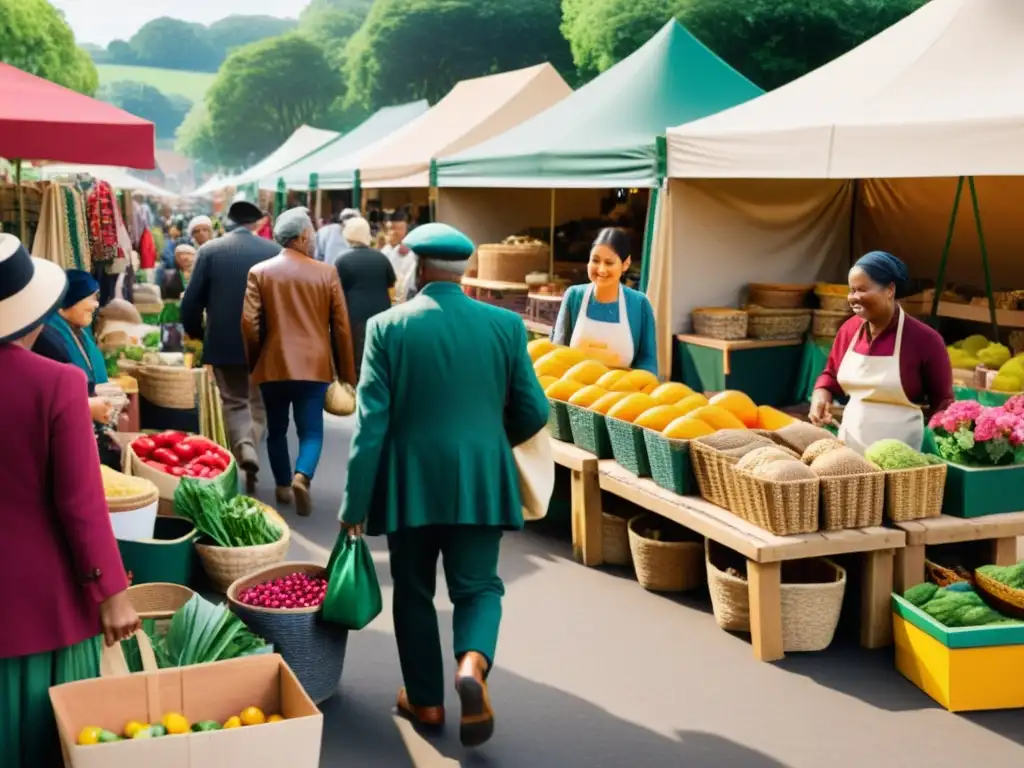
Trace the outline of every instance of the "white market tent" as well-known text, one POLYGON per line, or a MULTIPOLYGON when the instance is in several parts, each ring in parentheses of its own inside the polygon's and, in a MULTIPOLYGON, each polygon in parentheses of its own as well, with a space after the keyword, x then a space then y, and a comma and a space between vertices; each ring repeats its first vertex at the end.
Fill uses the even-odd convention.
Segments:
MULTIPOLYGON (((906 261, 915 277, 934 277, 951 225, 959 178, 977 176, 977 198, 996 287, 1024 287, 1024 260, 1017 258, 1022 234, 1015 206, 1024 188, 1024 155, 1024 4, 1018 0, 931 0, 915 13, 840 58, 775 91, 715 115, 669 129, 669 199, 659 219, 649 294, 655 305, 663 356, 671 353, 671 334, 688 327, 690 311, 697 306, 736 306, 742 285, 752 281, 797 282, 841 279, 859 253, 876 248, 891 251, 906 261)), ((945 280, 977 282, 982 256, 971 204, 963 204, 955 224, 945 280)))
POLYGON ((461 81, 435 106, 392 134, 358 152, 341 159, 320 171, 319 185, 324 189, 346 189, 354 186, 358 170, 360 186, 367 189, 395 189, 426 188, 431 186, 431 160, 459 152, 501 133, 544 110, 569 95, 573 91, 549 63, 533 67, 461 81))
POLYGON ((217 192, 225 188, 230 185, 230 179, 220 174, 216 174, 208 180, 201 186, 189 194, 188 197, 193 198, 207 198, 211 197, 217 192))
POLYGON ((340 136, 338 132, 303 125, 296 129, 288 139, 271 154, 245 171, 227 180, 226 185, 236 187, 256 182, 266 177, 275 177, 275 183, 280 171, 319 149, 340 136))
POLYGON ((172 199, 180 197, 179 194, 169 191, 133 175, 126 168, 113 166, 96 166, 73 164, 46 164, 39 168, 42 179, 72 178, 82 175, 88 175, 95 179, 109 183, 115 190, 124 190, 141 193, 147 196, 172 199))

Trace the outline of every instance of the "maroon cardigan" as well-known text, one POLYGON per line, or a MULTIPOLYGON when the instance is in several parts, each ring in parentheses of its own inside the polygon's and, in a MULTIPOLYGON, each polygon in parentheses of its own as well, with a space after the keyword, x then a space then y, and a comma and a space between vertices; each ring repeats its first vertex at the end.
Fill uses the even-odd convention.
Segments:
POLYGON ((0 606, 0 658, 10 658, 62 649, 102 633, 98 607, 103 600, 127 588, 128 582, 112 529, 102 484, 99 458, 88 405, 85 374, 75 367, 51 361, 13 344, 0 344, 0 493, 0 583, 10 585, 0 606))

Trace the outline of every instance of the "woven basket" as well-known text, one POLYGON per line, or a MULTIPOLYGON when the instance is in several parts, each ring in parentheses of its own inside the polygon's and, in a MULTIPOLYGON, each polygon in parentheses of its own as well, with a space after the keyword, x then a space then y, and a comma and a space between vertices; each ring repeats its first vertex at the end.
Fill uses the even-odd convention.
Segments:
POLYGON ((547 272, 549 268, 550 248, 547 244, 535 244, 512 245, 500 244, 482 244, 477 248, 478 279, 482 280, 519 283, 524 283, 527 275, 532 272, 547 272))
POLYGON ((791 309, 805 307, 809 294, 814 290, 814 285, 794 284, 752 283, 748 285, 748 303, 766 308, 781 309, 791 309))
MULTIPOLYGON (((810 652, 823 650, 831 644, 839 621, 846 585, 846 571, 841 567, 824 557, 782 562, 781 613, 784 652, 810 652)), ((728 572, 729 568, 745 574, 746 563, 742 557, 709 540, 705 552, 707 579, 715 618, 720 627, 729 631, 750 632, 749 586, 746 580, 728 572)))
POLYGON ((726 471, 733 477, 732 505, 728 508, 743 520, 777 535, 790 535, 816 532, 819 527, 818 515, 819 509, 820 483, 817 478, 805 480, 785 481, 767 480, 729 466, 726 471))
POLYGON ((827 311, 837 311, 850 312, 849 299, 848 301, 849 287, 845 284, 836 284, 820 283, 815 286, 814 293, 818 301, 820 308, 827 311))
POLYGON ((264 505, 264 513, 270 521, 282 530, 282 536, 278 541, 271 544, 246 547, 223 547, 196 542, 196 547, 200 560, 206 572, 219 590, 224 591, 236 580, 253 572, 279 564, 286 558, 290 544, 290 529, 282 517, 273 509, 264 505))
POLYGON ((651 591, 670 592, 682 592, 698 588, 705 582, 705 574, 700 562, 702 546, 696 535, 653 514, 643 513, 632 518, 628 523, 629 543, 637 579, 641 586, 651 591), (639 531, 648 526, 670 533, 673 540, 657 540, 643 536, 639 531), (685 540, 686 535, 692 535, 694 540, 685 540))
POLYGON ((631 423, 607 416, 605 420, 615 461, 621 466, 637 477, 649 477, 651 473, 644 436, 644 429, 631 423))
POLYGON ((564 442, 573 442, 573 438, 567 405, 565 402, 556 400, 549 398, 549 411, 548 428, 553 437, 564 442))
POLYGON ((976 593, 993 609, 1011 618, 1024 620, 1024 590, 1012 588, 986 575, 979 570, 974 570, 974 584, 976 593))
POLYGON ((130 603, 141 619, 168 619, 185 605, 196 593, 186 586, 169 583, 149 583, 129 587, 127 593, 130 603))
POLYGON ((605 419, 605 415, 573 404, 567 404, 567 408, 570 424, 572 439, 577 446, 593 454, 600 459, 608 459, 613 457, 612 448, 605 419))
POLYGON ((820 478, 821 496, 821 531, 833 531, 878 526, 882 524, 885 494, 885 473, 878 471, 853 475, 820 478))
POLYGON ((812 334, 816 337, 823 337, 834 338, 838 333, 842 325, 852 316, 852 312, 846 311, 814 310, 812 324, 812 334))
POLYGON ((321 608, 275 609, 247 605, 238 601, 239 594, 252 586, 299 572, 311 575, 324 576, 325 566, 309 563, 296 563, 292 562, 255 570, 231 583, 227 590, 227 598, 232 611, 241 618, 252 631, 274 646, 274 651, 282 655, 314 702, 318 704, 332 696, 337 691, 341 678, 347 649, 348 629, 322 620, 321 608))
POLYGON ((733 459, 710 447, 695 440, 690 442, 690 451, 691 463, 699 493, 706 500, 726 509, 733 509, 733 497, 735 490, 735 483, 731 466, 735 463, 733 459))
POLYGON ((602 512, 602 519, 603 532, 602 537, 602 551, 604 563, 608 565, 624 566, 631 565, 632 559, 628 529, 628 519, 605 512, 602 512))
POLYGON ((140 396, 157 406, 180 410, 193 410, 199 408, 198 388, 193 370, 182 367, 155 365, 144 365, 139 368, 136 374, 138 379, 140 396))
POLYGON ((740 340, 747 338, 748 324, 748 316, 746 311, 727 308, 697 308, 692 311, 692 318, 695 335, 724 340, 740 340))
POLYGON ((893 522, 902 522, 941 516, 947 469, 945 463, 917 468, 885 471, 885 514, 893 522))
POLYGON ((679 495, 692 495, 697 493, 697 485, 690 456, 690 440, 669 439, 662 434, 651 429, 644 429, 644 436, 652 479, 659 486, 679 495))
POLYGON ((945 587, 957 582, 965 581, 972 584, 974 583, 974 578, 973 574, 965 576, 953 569, 939 564, 933 561, 926 559, 925 564, 926 579, 940 587, 945 587))
POLYGON ((145 492, 129 497, 116 497, 107 499, 108 512, 112 513, 127 512, 142 509, 158 501, 159 499, 159 490, 156 485, 148 481, 144 481, 150 486, 145 492))
POLYGON ((808 309, 771 309, 750 305, 747 308, 749 320, 748 325, 748 336, 753 339, 766 340, 785 340, 801 338, 809 329, 812 318, 812 311, 808 309))

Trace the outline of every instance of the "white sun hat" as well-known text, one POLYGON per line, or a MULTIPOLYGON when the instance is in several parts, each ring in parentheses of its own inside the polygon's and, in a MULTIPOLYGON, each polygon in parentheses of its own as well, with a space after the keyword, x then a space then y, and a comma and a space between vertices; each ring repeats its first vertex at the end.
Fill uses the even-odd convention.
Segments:
POLYGON ((0 343, 10 342, 20 338, 36 328, 61 302, 67 289, 67 278, 63 269, 55 263, 32 257, 19 239, 12 234, 0 233, 0 343))

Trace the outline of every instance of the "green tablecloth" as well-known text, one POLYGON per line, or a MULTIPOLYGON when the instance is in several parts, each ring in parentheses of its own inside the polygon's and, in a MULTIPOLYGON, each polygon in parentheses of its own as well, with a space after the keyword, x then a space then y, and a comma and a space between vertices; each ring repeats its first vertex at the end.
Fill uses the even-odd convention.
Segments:
POLYGON ((954 396, 956 400, 975 400, 987 407, 1001 406, 1009 399, 1014 396, 1012 393, 1005 393, 988 390, 979 390, 971 387, 967 387, 959 385, 954 385, 954 396))
POLYGON ((815 383, 825 368, 832 343, 813 340, 808 340, 801 349, 801 360, 796 382, 796 402, 809 402, 813 393, 815 383))
POLYGON ((797 376, 800 370, 803 347, 799 345, 763 348, 733 350, 729 351, 730 373, 725 375, 722 350, 680 341, 678 346, 680 370, 675 378, 698 392, 718 391, 730 389, 746 392, 758 405, 785 407, 799 402, 796 392, 797 376))

